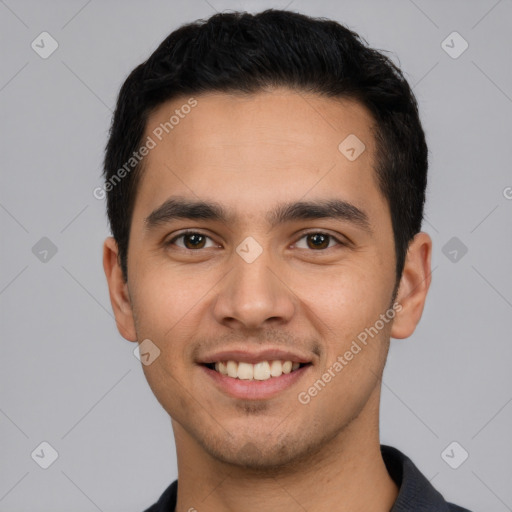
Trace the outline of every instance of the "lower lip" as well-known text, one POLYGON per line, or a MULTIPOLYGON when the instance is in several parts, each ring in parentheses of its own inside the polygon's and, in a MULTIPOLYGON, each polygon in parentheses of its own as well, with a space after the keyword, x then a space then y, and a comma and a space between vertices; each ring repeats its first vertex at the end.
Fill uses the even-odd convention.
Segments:
POLYGON ((226 394, 234 398, 249 400, 261 400, 270 398, 279 393, 291 387, 306 374, 312 365, 307 365, 300 368, 287 374, 283 374, 279 377, 270 377, 269 379, 261 381, 257 380, 246 380, 230 377, 222 374, 203 365, 200 365, 205 374, 212 379, 219 389, 226 394))

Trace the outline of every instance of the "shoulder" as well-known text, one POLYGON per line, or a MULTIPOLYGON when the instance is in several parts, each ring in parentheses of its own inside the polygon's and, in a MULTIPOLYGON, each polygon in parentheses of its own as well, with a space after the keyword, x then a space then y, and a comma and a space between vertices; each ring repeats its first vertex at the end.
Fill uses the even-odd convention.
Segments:
POLYGON ((389 474, 396 484, 399 489, 399 494, 391 512, 406 512, 412 510, 416 512, 472 512, 467 509, 461 507, 447 502, 415 465, 410 458, 397 449, 391 446, 381 445, 381 453, 385 464, 389 474))
POLYGON ((177 497, 177 480, 174 480, 165 490, 156 503, 149 507, 143 512, 172 512, 175 510, 177 497))
POLYGON ((448 503, 448 508, 449 512, 471 512, 471 511, 467 509, 454 504, 448 503))

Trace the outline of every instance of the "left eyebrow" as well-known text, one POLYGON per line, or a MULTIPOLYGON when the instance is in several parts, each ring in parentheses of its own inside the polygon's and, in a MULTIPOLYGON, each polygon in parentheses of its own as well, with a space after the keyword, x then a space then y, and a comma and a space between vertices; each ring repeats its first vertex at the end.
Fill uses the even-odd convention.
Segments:
MULTIPOLYGON (((284 223, 300 220, 331 219, 344 220, 373 235, 368 214, 354 205, 346 201, 338 199, 329 199, 326 200, 303 201, 279 204, 266 214, 266 219, 271 228, 284 223)), ((235 215, 227 210, 219 203, 207 201, 199 201, 175 197, 171 197, 151 213, 144 221, 146 230, 152 230, 158 226, 177 219, 204 220, 211 220, 229 224, 234 223, 235 215)))
POLYGON ((267 216, 268 221, 272 227, 282 223, 300 220, 331 219, 343 220, 353 224, 370 234, 373 234, 368 214, 354 205, 346 201, 338 199, 329 199, 303 202, 287 203, 279 205, 272 210, 267 216))

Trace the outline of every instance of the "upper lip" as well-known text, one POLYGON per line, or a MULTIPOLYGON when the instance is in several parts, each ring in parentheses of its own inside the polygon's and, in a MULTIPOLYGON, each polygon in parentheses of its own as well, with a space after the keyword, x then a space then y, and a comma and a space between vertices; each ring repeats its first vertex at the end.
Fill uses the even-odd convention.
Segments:
POLYGON ((312 358, 300 353, 281 349, 282 348, 272 348, 248 350, 247 348, 238 350, 221 350, 203 357, 199 362, 202 364, 208 364, 230 360, 238 362, 244 362, 254 364, 263 361, 269 361, 278 360, 302 363, 310 363, 312 358))

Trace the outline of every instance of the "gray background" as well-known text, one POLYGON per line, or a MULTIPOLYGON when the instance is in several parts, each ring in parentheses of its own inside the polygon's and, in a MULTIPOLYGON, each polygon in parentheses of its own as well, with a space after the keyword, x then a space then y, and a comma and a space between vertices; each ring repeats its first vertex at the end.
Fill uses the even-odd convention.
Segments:
MULTIPOLYGON (((510 136, 512 132, 511 1, 299 1, 115 1, 24 1, 0 0, 1 66, 0 90, 2 159, 0 192, 1 254, 0 295, 1 335, 1 369, 0 433, 1 437, 0 510, 40 512, 140 511, 153 502, 177 474, 170 420, 151 393, 131 344, 119 335, 114 322, 101 262, 102 242, 109 233, 103 201, 94 198, 93 189, 101 185, 102 154, 118 89, 130 70, 148 56, 168 33, 183 23, 227 9, 259 10, 273 6, 336 19, 360 33, 372 46, 391 51, 393 60, 401 65, 417 94, 431 154, 425 229, 433 237, 433 280, 423 319, 409 340, 393 340, 383 385, 381 440, 407 453, 446 498, 477 511, 512 511, 511 373, 512 243, 512 184, 510 136), (42 59, 30 46, 43 30, 49 32, 60 46, 48 59, 42 59), (45 440, 60 454, 48 469, 42 469, 30 455, 45 440), (458 58, 451 57, 440 44, 455 30, 470 44, 458 58), (466 449, 470 458, 453 470, 440 455, 453 440, 460 444, 450 453, 453 464, 466 449), (39 242, 44 236, 51 240, 58 252, 41 253, 48 241, 39 242), (469 251, 462 257, 462 243, 469 251)), ((452 53, 461 48, 461 40, 448 40, 452 53)))

